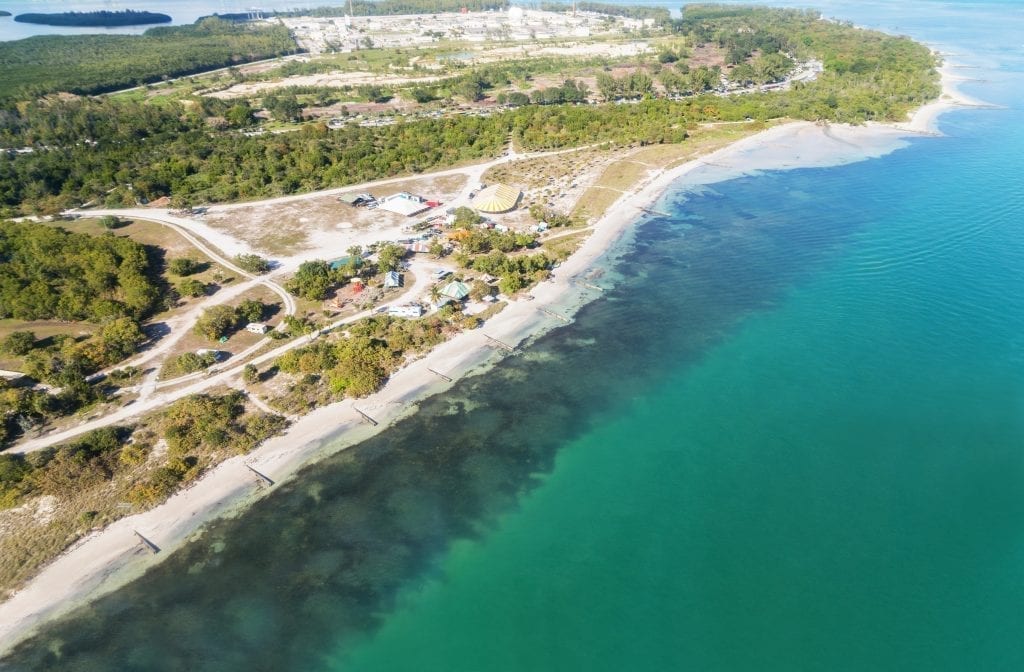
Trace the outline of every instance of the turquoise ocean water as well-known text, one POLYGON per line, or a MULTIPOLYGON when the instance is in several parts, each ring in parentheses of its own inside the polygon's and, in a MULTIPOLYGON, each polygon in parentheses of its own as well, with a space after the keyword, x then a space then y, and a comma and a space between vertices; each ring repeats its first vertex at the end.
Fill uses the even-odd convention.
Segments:
POLYGON ((44 630, 0 664, 10 670, 528 671, 533 670, 1024 670, 1024 179, 1024 16, 1017 3, 912 2, 828 3, 827 13, 927 40, 956 55, 966 92, 1001 107, 953 111, 941 118, 942 138, 921 138, 883 158, 832 168, 773 172, 665 195, 657 209, 673 216, 644 219, 613 269, 615 284, 565 328, 550 333, 484 375, 466 379, 381 436, 309 468, 237 520, 222 521, 143 578, 44 630))

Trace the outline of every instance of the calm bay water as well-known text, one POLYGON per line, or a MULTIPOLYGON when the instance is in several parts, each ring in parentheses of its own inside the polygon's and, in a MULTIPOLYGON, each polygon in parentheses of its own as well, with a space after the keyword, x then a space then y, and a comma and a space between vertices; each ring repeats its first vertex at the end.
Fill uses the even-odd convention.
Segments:
MULTIPOLYGON (((291 0, 82 0, 0 0, 0 9, 8 11, 15 15, 26 13, 50 13, 72 11, 82 12, 102 10, 119 11, 128 9, 163 13, 172 17, 172 25, 190 24, 203 16, 243 12, 253 7, 269 10, 287 10, 306 7, 337 6, 346 4, 337 0, 312 0, 308 2, 297 2, 291 0)), ((13 17, 0 17, 0 41, 15 40, 43 34, 62 34, 66 35, 104 33, 109 34, 139 34, 154 26, 138 26, 108 29, 57 27, 13 22, 13 17)))
POLYGON ((939 43, 965 65, 966 91, 1002 108, 958 111, 942 117, 943 138, 920 139, 884 158, 835 168, 798 170, 736 179, 697 193, 671 192, 657 207, 673 216, 647 219, 617 265, 615 287, 581 311, 576 323, 539 339, 522 354, 424 404, 420 413, 367 442, 313 467, 237 520, 223 521, 139 581, 50 627, 0 665, 10 670, 666 670, 1024 670, 1024 212, 1024 185, 1018 176, 1024 149, 1024 19, 1014 3, 829 3, 829 13, 939 43))

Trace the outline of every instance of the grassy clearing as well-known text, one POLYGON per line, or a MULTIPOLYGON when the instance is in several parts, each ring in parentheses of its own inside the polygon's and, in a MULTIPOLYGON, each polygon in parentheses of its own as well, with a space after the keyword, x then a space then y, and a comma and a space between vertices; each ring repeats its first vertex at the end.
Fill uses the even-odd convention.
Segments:
MULTIPOLYGON (((154 222, 135 220, 125 220, 125 224, 108 232, 114 235, 126 236, 141 244, 154 246, 165 250, 169 257, 182 256, 190 256, 201 261, 212 261, 197 250, 183 237, 172 228, 154 222)), ((74 232, 92 235, 103 235, 109 231, 99 224, 99 218, 84 217, 73 221, 55 221, 47 224, 74 232)))
MULTIPOLYGON (((98 330, 100 326, 84 322, 64 322, 49 320, 27 321, 12 319, 1 319, 0 324, 0 341, 16 331, 28 331, 33 333, 38 341, 44 341, 49 338, 58 335, 65 334, 77 337, 88 337, 98 330)), ((22 362, 20 358, 0 353, 0 369, 21 371, 22 362)))
POLYGON ((575 176, 590 168, 608 155, 607 150, 595 149, 584 149, 554 156, 520 160, 511 163, 499 164, 488 169, 483 176, 485 183, 500 182, 511 184, 525 190, 542 188, 563 178, 575 176))
POLYGON ((549 240, 541 242, 542 249, 549 252, 553 255, 560 259, 565 259, 577 250, 591 233, 589 229, 566 235, 560 235, 549 240))
MULTIPOLYGON (((167 365, 180 355, 189 352, 195 352, 201 349, 212 349, 236 355, 262 340, 263 336, 247 332, 243 325, 223 343, 212 341, 195 333, 192 329, 181 338, 163 359, 164 364, 159 377, 163 380, 169 378, 167 365)), ((280 298, 272 290, 259 286, 225 304, 231 306, 236 306, 246 300, 259 300, 268 306, 265 322, 274 328, 283 318, 283 309, 280 298)), ((226 363, 234 364, 227 358, 226 363)), ((195 298, 193 302, 202 301, 195 298)))
POLYGON ((70 334, 74 336, 89 336, 98 330, 98 325, 82 322, 64 322, 49 320, 27 321, 12 319, 1 319, 0 324, 0 341, 14 331, 32 331, 38 339, 43 339, 60 334, 70 334))

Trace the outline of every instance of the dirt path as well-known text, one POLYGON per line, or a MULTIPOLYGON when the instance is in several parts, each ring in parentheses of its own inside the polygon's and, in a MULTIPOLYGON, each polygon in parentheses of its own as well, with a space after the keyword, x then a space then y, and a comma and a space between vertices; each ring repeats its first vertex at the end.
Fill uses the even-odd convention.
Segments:
MULTIPOLYGON (((215 262, 249 280, 227 290, 223 290, 178 318, 170 334, 159 345, 117 368, 129 365, 137 366, 150 362, 169 351, 192 327, 204 309, 227 301, 248 289, 262 285, 281 297, 287 315, 295 314, 297 307, 292 295, 269 277, 290 272, 301 262, 300 256, 280 259, 280 266, 269 276, 257 276, 243 270, 216 248, 209 238, 214 238, 217 246, 227 252, 245 253, 250 249, 245 243, 193 220, 176 216, 164 209, 133 208, 129 209, 109 209, 71 210, 65 214, 80 216, 114 216, 151 221, 173 229, 215 262), (205 239, 195 230, 201 229, 205 239)), ((135 403, 74 427, 22 442, 7 449, 13 453, 27 453, 67 441, 87 432, 123 421, 163 407, 185 396, 201 392, 217 385, 228 384, 231 378, 239 375, 246 364, 258 364, 272 360, 292 349, 307 344, 318 336, 320 331, 249 358, 272 339, 263 339, 233 358, 231 365, 158 382, 155 371, 147 376, 141 384, 131 389, 140 395, 135 403)), ((505 155, 483 163, 424 174, 419 177, 438 177, 448 175, 466 175, 469 181, 450 206, 455 207, 469 203, 469 194, 480 182, 484 173, 491 167, 513 161, 547 157, 576 152, 598 146, 592 145, 545 152, 517 153, 510 144, 510 150, 505 155)), ((367 190, 375 186, 404 181, 409 177, 397 177, 368 183, 248 203, 213 206, 210 211, 298 201, 346 191, 367 190)), ((382 307, 407 303, 423 295, 431 281, 427 261, 413 260, 414 284, 382 307)), ((370 315, 372 311, 363 311, 333 323, 324 330, 330 330, 370 315)))
MULTIPOLYGON (((89 210, 90 215, 101 216, 109 214, 154 222, 172 229, 215 262, 236 273, 248 278, 247 282, 240 283, 219 291, 214 295, 194 306, 184 313, 164 322, 172 332, 160 340, 155 346, 136 357, 89 377, 95 378, 112 370, 131 366, 140 367, 168 353, 192 328, 206 309, 222 304, 259 286, 266 287, 281 297, 285 315, 293 315, 297 309, 296 301, 283 287, 267 278, 255 275, 244 270, 225 257, 200 238, 187 230, 176 220, 181 218, 164 217, 144 209, 124 210, 89 210)), ((192 374, 168 381, 157 381, 158 371, 152 371, 141 384, 127 390, 139 393, 141 402, 146 399, 159 388, 192 380, 199 376, 192 374)), ((237 358, 239 362, 272 341, 267 337, 242 352, 237 358)), ((69 214, 82 214, 79 210, 69 214)))
MULTIPOLYGON (((183 397, 201 392, 218 385, 232 385, 232 378, 239 376, 246 363, 256 365, 271 361, 291 350, 308 344, 319 337, 320 333, 329 331, 372 315, 375 311, 367 310, 338 320, 319 331, 293 340, 258 356, 245 363, 239 361, 210 375, 204 371, 200 380, 166 392, 157 392, 157 388, 165 384, 180 384, 188 380, 192 380, 191 376, 153 384, 148 381, 142 385, 153 392, 147 397, 99 418, 83 423, 78 426, 19 443, 7 449, 8 453, 29 453, 69 440, 93 430, 112 425, 166 406, 183 397)), ((407 303, 417 297, 429 282, 429 275, 426 270, 426 261, 416 265, 414 273, 416 281, 396 298, 384 304, 383 307, 407 303)))

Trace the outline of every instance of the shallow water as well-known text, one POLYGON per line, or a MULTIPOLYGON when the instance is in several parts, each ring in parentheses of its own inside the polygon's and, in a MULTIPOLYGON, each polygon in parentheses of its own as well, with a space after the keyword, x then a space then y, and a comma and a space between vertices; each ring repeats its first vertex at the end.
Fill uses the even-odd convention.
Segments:
POLYGON ((618 266, 616 287, 581 311, 575 324, 542 337, 523 353, 423 404, 420 412, 374 439, 312 467, 236 520, 223 521, 142 579, 47 629, 6 661, 8 670, 565 670, 574 669, 823 670, 1015 670, 1024 667, 1024 256, 1024 189, 1018 175, 1024 140, 1024 60, 1010 46, 1024 23, 1006 4, 910 2, 828 6, 830 12, 944 43, 983 81, 964 88, 1004 109, 963 110, 942 117, 943 138, 920 139, 884 158, 839 167, 770 173, 668 194, 656 208, 673 216, 646 220, 618 266))

